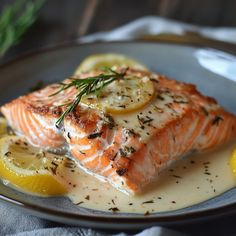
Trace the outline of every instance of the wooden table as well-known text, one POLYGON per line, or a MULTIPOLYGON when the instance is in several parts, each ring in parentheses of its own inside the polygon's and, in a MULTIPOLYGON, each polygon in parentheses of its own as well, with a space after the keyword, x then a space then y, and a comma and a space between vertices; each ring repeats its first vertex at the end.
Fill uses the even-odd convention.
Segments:
MULTIPOLYGON (((236 0, 119 0, 48 0, 40 12, 39 20, 34 25, 24 36, 21 42, 8 53, 5 58, 8 58, 20 53, 44 46, 72 40, 84 35, 99 31, 107 31, 140 17, 146 15, 156 15, 200 25, 217 26, 236 26, 236 0)), ((0 0, 0 10, 7 4, 13 2, 13 0, 0 0)))

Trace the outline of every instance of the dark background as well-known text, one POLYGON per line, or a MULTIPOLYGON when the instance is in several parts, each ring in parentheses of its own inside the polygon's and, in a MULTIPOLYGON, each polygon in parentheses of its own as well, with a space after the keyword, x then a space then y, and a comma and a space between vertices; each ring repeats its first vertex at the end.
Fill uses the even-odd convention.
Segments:
MULTIPOLYGON (((107 31, 133 20, 146 15, 152 15, 161 16, 189 23, 207 26, 236 26, 236 0, 47 0, 40 13, 39 19, 24 36, 21 42, 9 52, 6 56, 8 58, 20 53, 40 47, 59 43, 75 39, 80 36, 93 33, 97 31, 107 31)), ((13 0, 0 0, 0 11, 7 4, 15 1, 13 0)))
MULTIPOLYGON (((236 27, 236 0, 48 0, 40 12, 38 20, 23 37, 20 43, 9 51, 4 59, 9 59, 21 53, 41 47, 56 44, 75 39, 81 36, 93 33, 99 31, 107 31, 133 20, 146 15, 153 15, 160 16, 198 25, 211 26, 232 26, 236 27)), ((217 220, 201 222, 201 224, 185 225, 173 227, 179 231, 196 235, 236 235, 236 226, 234 227, 236 220, 236 215, 224 217, 217 220)), ((0 11, 5 5, 13 2, 13 0, 0 0, 0 11)))

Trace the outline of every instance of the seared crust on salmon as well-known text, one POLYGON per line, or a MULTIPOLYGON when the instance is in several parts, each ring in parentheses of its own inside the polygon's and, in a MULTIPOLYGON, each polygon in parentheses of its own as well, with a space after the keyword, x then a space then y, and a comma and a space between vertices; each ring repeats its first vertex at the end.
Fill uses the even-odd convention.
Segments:
POLYGON ((199 93, 194 85, 178 82, 152 73, 130 69, 126 72, 130 76, 147 77, 153 81, 155 88, 155 97, 143 108, 129 113, 112 115, 80 103, 74 111, 65 117, 63 127, 57 127, 56 122, 64 110, 63 104, 73 101, 77 89, 72 88, 54 96, 49 96, 57 91, 60 85, 54 84, 43 89, 18 98, 1 107, 1 111, 7 119, 10 125, 17 133, 26 137, 33 145, 45 148, 59 148, 67 145, 72 156, 77 159, 81 167, 97 177, 105 180, 122 191, 129 193, 138 193, 165 168, 178 159, 193 151, 202 151, 216 147, 236 137, 236 117, 219 106, 215 100, 199 93))

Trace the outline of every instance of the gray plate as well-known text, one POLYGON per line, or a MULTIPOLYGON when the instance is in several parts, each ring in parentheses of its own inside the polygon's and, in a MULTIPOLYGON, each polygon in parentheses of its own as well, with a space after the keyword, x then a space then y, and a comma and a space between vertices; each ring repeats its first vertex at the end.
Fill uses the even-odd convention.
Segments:
MULTIPOLYGON (((196 47, 162 43, 132 42, 98 43, 80 45, 72 44, 47 50, 21 57, 0 67, 0 72, 1 76, 0 85, 1 90, 0 97, 0 102, 2 104, 24 93, 38 81, 42 80, 48 82, 52 82, 59 81, 71 74, 84 57, 90 54, 98 53, 115 52, 122 53, 137 59, 147 65, 151 70, 159 72, 178 80, 193 83, 197 85, 199 90, 208 95, 217 98, 220 104, 230 111, 236 114, 236 102, 235 97, 236 83, 210 72, 200 66, 194 55, 196 47)), ((180 210, 162 213, 158 213, 147 216, 135 214, 118 214, 107 213, 85 209, 74 205, 67 198, 43 198, 35 197, 21 193, 0 183, 0 198, 37 216, 56 221, 82 226, 111 229, 139 229, 154 225, 170 225, 192 221, 197 221, 211 217, 236 212, 236 189, 233 189, 211 200, 186 208, 180 210)))

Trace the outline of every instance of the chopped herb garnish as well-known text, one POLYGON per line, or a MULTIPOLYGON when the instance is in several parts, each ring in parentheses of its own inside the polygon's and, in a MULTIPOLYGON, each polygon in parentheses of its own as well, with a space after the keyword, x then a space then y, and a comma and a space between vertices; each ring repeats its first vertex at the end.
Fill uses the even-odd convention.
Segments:
POLYGON ((120 211, 117 207, 113 207, 115 208, 109 208, 108 210, 115 212, 120 211))
POLYGON ((215 116, 215 117, 212 122, 212 125, 219 125, 220 121, 223 121, 223 118, 219 116, 215 116))
POLYGON ((137 115, 138 120, 141 126, 141 127, 145 127, 142 125, 149 123, 151 123, 154 119, 148 116, 147 115, 144 119, 144 117, 139 117, 141 116, 137 115))
POLYGON ((124 105, 119 105, 118 107, 122 108, 126 108, 126 106, 124 105))
POLYGON ((164 111, 164 110, 154 105, 153 107, 155 108, 153 109, 159 113, 163 113, 164 111))
POLYGON ((105 87, 113 82, 113 81, 118 80, 124 79, 125 73, 126 75, 126 70, 120 73, 106 67, 105 69, 104 67, 104 73, 102 73, 96 76, 93 76, 81 79, 77 77, 71 77, 69 83, 60 83, 61 87, 58 91, 53 94, 49 96, 54 96, 72 87, 74 87, 77 89, 77 93, 75 98, 73 102, 65 104, 62 106, 67 106, 66 109, 57 121, 56 123, 58 126, 63 122, 65 117, 70 113, 73 112, 80 102, 82 98, 84 95, 88 95, 92 93, 99 95, 99 94, 105 87))
POLYGON ((126 129, 127 134, 130 136, 140 136, 140 134, 138 134, 133 130, 135 129, 126 129))
MULTIPOLYGON (((110 157, 110 160, 114 161, 118 154, 118 153, 117 151, 113 157, 110 157)), ((112 166, 112 168, 113 168, 113 167, 112 166)))
POLYGON ((157 98, 158 99, 162 101, 164 101, 164 98, 160 95, 158 93, 157 98))
POLYGON ((130 146, 124 146, 124 147, 119 149, 119 152, 120 156, 124 157, 128 157, 129 156, 136 151, 135 150, 132 146, 128 147, 130 146))
POLYGON ((88 139, 94 139, 100 137, 102 137, 100 136, 104 133, 102 132, 96 132, 98 133, 93 133, 88 136, 88 139))
POLYGON ((58 166, 58 164, 53 161, 50 163, 55 166, 58 166))
POLYGON ((183 178, 181 176, 175 175, 170 175, 173 177, 178 178, 183 178))
POLYGON ((50 167, 50 169, 52 173, 52 174, 56 175, 57 170, 58 166, 58 165, 53 166, 55 167, 50 167))
POLYGON ((204 174, 209 175, 210 175, 212 174, 208 172, 204 172, 204 174))
POLYGON ((152 122, 154 119, 149 117, 150 116, 146 116, 146 118, 148 119, 144 120, 143 121, 144 124, 152 122))
POLYGON ((142 204, 147 204, 154 203, 154 201, 153 200, 149 200, 149 201, 142 202, 142 204))
POLYGON ((104 119, 104 122, 107 123, 107 124, 109 128, 109 129, 113 129, 115 126, 115 122, 112 116, 108 115, 106 115, 104 119))
POLYGON ((181 104, 185 104, 189 102, 183 97, 178 95, 173 96, 174 99, 173 102, 181 104))
POLYGON ((72 168, 71 169, 76 167, 76 165, 72 160, 66 159, 65 163, 64 161, 64 166, 68 168, 72 168))
POLYGON ((81 201, 77 203, 75 204, 78 205, 79 205, 84 203, 85 202, 81 201))
POLYGON ((119 176, 123 176, 127 171, 127 169, 125 168, 121 169, 116 170, 116 172, 119 176))

